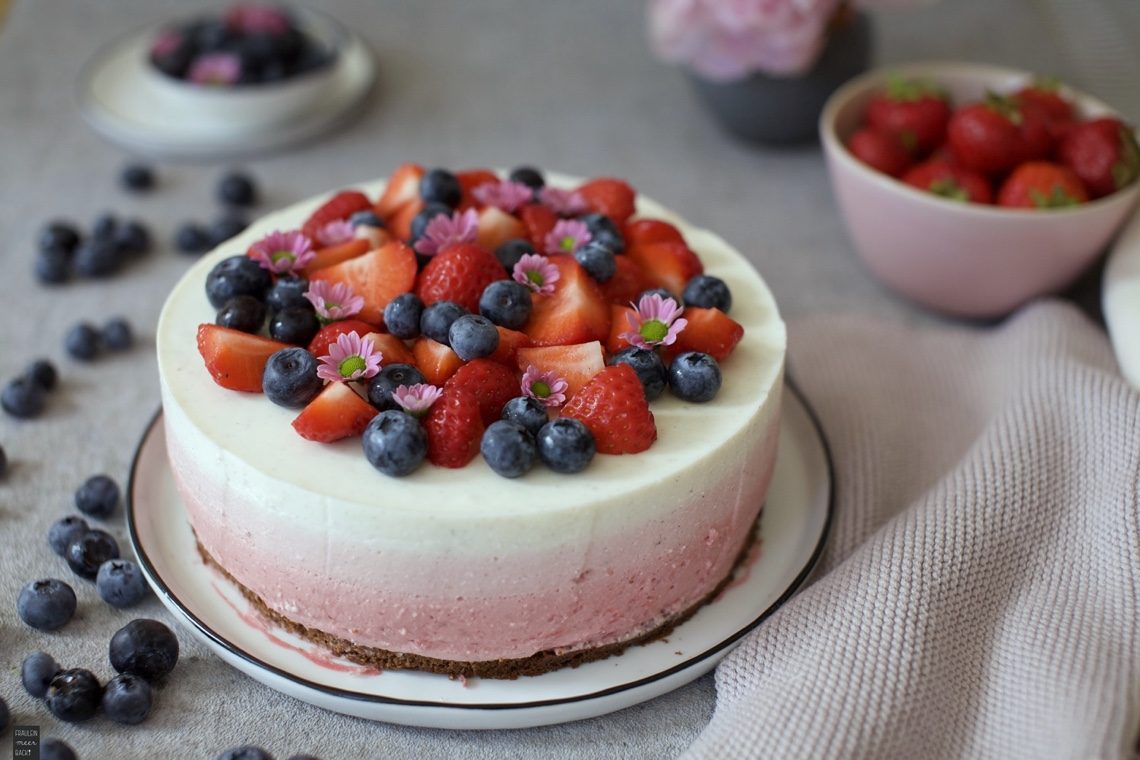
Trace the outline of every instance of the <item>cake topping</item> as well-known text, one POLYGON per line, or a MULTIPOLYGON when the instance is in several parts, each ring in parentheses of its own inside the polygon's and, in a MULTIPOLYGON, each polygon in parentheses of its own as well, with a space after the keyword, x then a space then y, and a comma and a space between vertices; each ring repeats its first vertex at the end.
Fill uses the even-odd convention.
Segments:
POLYGON ((591 240, 591 234, 586 224, 582 221, 570 219, 563 219, 556 222, 553 228, 546 236, 543 242, 546 253, 551 254, 573 254, 582 246, 591 240))
POLYGON ((362 338, 354 331, 338 336, 335 344, 329 344, 329 354, 320 357, 320 365, 316 372, 320 378, 333 382, 345 382, 365 378, 370 378, 379 372, 382 356, 381 352, 375 349, 373 342, 370 338, 362 338))
POLYGON ((681 317, 683 310, 673 298, 664 298, 655 292, 641 297, 633 312, 627 312, 626 317, 631 328, 629 332, 622 333, 621 337, 633 345, 642 348, 652 348, 659 345, 670 345, 676 341, 677 335, 687 326, 687 320, 681 317))
POLYGON ((348 318, 359 313, 364 305, 363 297, 354 295, 349 285, 340 282, 336 283, 320 280, 311 283, 304 296, 313 306, 320 320, 324 324, 348 318))
POLYGON ((233 84, 238 81, 242 74, 241 60, 236 54, 219 52, 201 55, 192 62, 188 74, 188 79, 196 84, 220 86, 233 84))
POLYGON ((485 205, 494 206, 509 213, 515 212, 518 208, 532 200, 533 196, 533 189, 525 184, 508 180, 499 182, 480 185, 474 188, 472 193, 476 200, 485 205))
POLYGON ((512 271, 512 278, 517 282, 526 286, 536 293, 546 295, 553 293, 555 284, 560 278, 560 271, 550 261, 547 257, 537 254, 525 254, 519 260, 512 271))
POLYGON ((356 238, 354 223, 347 220, 334 220, 321 227, 316 234, 316 242, 322 247, 329 247, 339 245, 350 241, 356 238))
POLYGON ((522 377, 521 388, 524 395, 534 399, 547 407, 557 408, 566 402, 567 381, 559 376, 553 371, 543 371, 532 365, 528 366, 522 377))
POLYGON ((392 400, 406 412, 411 415, 418 418, 424 416, 430 408, 439 398, 442 394, 442 390, 434 385, 423 383, 417 383, 410 385, 399 385, 391 393, 392 400))
POLYGON ((586 212, 588 208, 584 197, 576 191, 570 191, 559 188, 546 186, 542 188, 539 193, 540 201, 560 216, 575 216, 586 212))
POLYGON ((474 243, 477 235, 478 214, 473 208, 447 215, 441 214, 433 218, 427 223, 423 236, 414 243, 414 251, 426 255, 434 255, 449 245, 459 243, 474 243))
POLYGON ((250 255, 265 269, 276 274, 284 274, 297 275, 315 256, 311 240, 299 231, 278 231, 273 232, 253 244, 250 249, 250 255))

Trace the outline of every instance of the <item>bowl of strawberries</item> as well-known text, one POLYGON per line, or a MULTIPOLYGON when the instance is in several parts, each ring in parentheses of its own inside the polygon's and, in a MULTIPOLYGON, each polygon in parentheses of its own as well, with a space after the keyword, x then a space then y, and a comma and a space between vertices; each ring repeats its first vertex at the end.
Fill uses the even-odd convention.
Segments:
POLYGON ((1036 297, 1064 290, 1098 257, 1135 207, 1140 187, 1140 157, 1135 130, 1104 102, 1025 71, 995 66, 947 62, 914 64, 875 70, 850 81, 831 97, 820 118, 820 133, 836 199, 857 252, 871 271, 888 286, 922 305, 956 316, 991 318, 1003 315, 1036 297))

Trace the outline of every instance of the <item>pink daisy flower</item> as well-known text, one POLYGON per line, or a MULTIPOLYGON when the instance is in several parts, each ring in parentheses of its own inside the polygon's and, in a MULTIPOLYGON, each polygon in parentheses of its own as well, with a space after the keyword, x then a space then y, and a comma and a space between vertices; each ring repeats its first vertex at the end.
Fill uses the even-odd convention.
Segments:
POLYGON ((544 249, 547 254, 573 254, 582 246, 589 242, 592 237, 586 224, 580 220, 566 219, 560 219, 547 235, 544 241, 544 249))
POLYGON ((238 81, 241 76, 241 60, 236 54, 228 53, 209 53, 197 57, 191 64, 187 76, 188 80, 197 84, 219 86, 230 85, 238 81))
POLYGON ((424 416, 430 408, 442 395, 442 390, 434 385, 423 383, 418 383, 411 385, 399 385, 392 392, 393 401, 411 415, 418 418, 424 416))
POLYGON ((426 255, 435 255, 446 246, 458 243, 471 243, 476 240, 478 215, 474 209, 469 209, 463 212, 456 212, 449 216, 440 214, 427 223, 423 236, 413 246, 417 252, 426 255))
POLYGON ((323 324, 348 318, 360 312, 364 305, 363 297, 354 295, 350 287, 345 283, 338 283, 332 284, 326 281, 320 280, 311 282, 304 295, 313 305, 318 316, 323 324))
POLYGON ((316 234, 316 242, 322 247, 326 247, 338 245, 355 239, 355 229, 351 223, 345 220, 336 220, 326 224, 319 229, 316 234))
POLYGON ((307 236, 296 230, 285 232, 277 230, 271 233, 253 244, 250 249, 250 255, 264 268, 276 274, 295 274, 306 266, 316 255, 311 242, 307 236))
POLYGON ((536 293, 548 295, 554 292, 554 285, 560 278, 560 271, 547 257, 536 254, 524 254, 512 269, 512 279, 517 282, 526 286, 536 293))
POLYGON ((472 191, 476 200, 485 205, 494 206, 510 214, 533 199, 533 189, 524 184, 507 180, 495 183, 488 183, 478 186, 472 191))
POLYGON ((584 198, 579 192, 546 186, 539 191, 539 201, 561 216, 566 217, 581 215, 589 210, 584 198))
POLYGON ((684 309, 672 298, 663 298, 657 293, 643 296, 635 306, 635 313, 626 315, 631 331, 621 333, 620 337, 635 346, 647 349, 651 349, 659 345, 670 345, 675 342, 677 336, 687 325, 687 320, 680 317, 684 309))
POLYGON ((319 357, 320 364, 317 369, 317 374, 321 379, 332 382, 346 382, 363 378, 371 378, 379 372, 382 357, 382 353, 374 347, 372 340, 368 338, 362 339, 356 331, 338 335, 336 343, 329 346, 329 354, 319 357))
POLYGON ((533 365, 529 365, 521 378, 521 388, 524 395, 535 399, 547 407, 555 408, 564 404, 566 400, 565 392, 568 387, 568 382, 552 371, 541 371, 533 365))

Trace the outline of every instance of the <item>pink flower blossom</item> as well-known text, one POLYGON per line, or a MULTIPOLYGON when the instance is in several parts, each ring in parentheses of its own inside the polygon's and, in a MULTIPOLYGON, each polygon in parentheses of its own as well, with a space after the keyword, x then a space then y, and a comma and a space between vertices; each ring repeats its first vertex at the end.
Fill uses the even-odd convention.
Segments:
POLYGON ((262 267, 276 274, 295 274, 305 267, 316 255, 309 238, 299 231, 274 231, 251 246, 249 253, 262 267))
POLYGON ((547 257, 537 254, 524 254, 512 269, 512 279, 517 282, 526 286, 536 293, 548 295, 554 292, 555 283, 560 279, 560 271, 547 257))
POLYGON ((508 180, 494 183, 488 183, 477 186, 472 192, 476 200, 485 205, 494 206, 511 214, 525 204, 532 201, 534 193, 531 187, 525 184, 508 180))
POLYGON ((435 217, 426 225, 423 235, 413 246, 416 251, 425 255, 435 255, 446 246, 458 243, 471 243, 476 241, 478 214, 473 208, 462 212, 455 212, 449 216, 441 214, 435 217))
POLYGON ((586 224, 580 220, 568 219, 560 219, 544 239, 544 251, 549 254, 573 254, 582 246, 589 242, 592 237, 586 224))
POLYGON ((274 35, 283 34, 288 31, 290 24, 289 17, 281 7, 272 4, 251 2, 234 5, 226 14, 225 19, 226 25, 233 29, 250 33, 260 33, 274 35))
POLYGON ((421 418, 439 398, 442 394, 442 390, 434 385, 423 383, 418 383, 411 385, 399 385, 392 392, 392 400, 410 415, 421 418))
POLYGON ((533 365, 529 365, 521 378, 521 390, 524 395, 535 399, 547 407, 555 408, 564 404, 566 400, 565 392, 568 387, 567 381, 552 371, 541 371, 533 365))
POLYGON ((350 287, 345 283, 330 284, 328 281, 318 280, 311 283, 304 295, 313 305, 318 316, 323 323, 327 323, 348 318, 360 312, 364 305, 364 298, 353 294, 350 287))
POLYGON ((162 57, 173 53, 179 49, 183 42, 183 35, 178 31, 174 29, 163 29, 157 34, 152 42, 150 49, 150 54, 154 57, 162 57))
POLYGON ((321 379, 332 382, 346 382, 363 378, 371 378, 379 372, 382 357, 382 353, 374 347, 373 341, 368 338, 362 339, 356 331, 338 335, 336 343, 329 346, 329 354, 319 357, 320 364, 317 369, 317 374, 321 379))
POLYGON ((546 186, 539 191, 539 200, 557 214, 563 217, 579 216, 587 211, 588 207, 584 197, 579 192, 546 186))
POLYGON ((345 220, 336 220, 326 224, 319 229, 316 234, 316 239, 320 246, 325 247, 338 245, 355 239, 355 228, 351 223, 345 220))
POLYGON ((670 345, 675 342, 677 336, 687 325, 687 320, 680 317, 684 309, 672 298, 664 298, 658 294, 653 293, 641 297, 640 301, 635 306, 635 313, 625 315, 632 330, 621 333, 620 337, 641 348, 651 349, 659 345, 670 345))
POLYGON ((230 85, 238 81, 241 76, 241 60, 236 54, 220 52, 203 54, 194 59, 190 66, 187 76, 188 80, 197 84, 220 86, 230 85))

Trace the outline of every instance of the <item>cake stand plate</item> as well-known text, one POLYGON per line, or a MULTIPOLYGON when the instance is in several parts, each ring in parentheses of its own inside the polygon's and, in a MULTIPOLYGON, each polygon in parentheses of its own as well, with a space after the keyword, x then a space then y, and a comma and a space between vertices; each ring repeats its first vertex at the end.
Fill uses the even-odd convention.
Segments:
POLYGON ((677 689, 711 670, 740 639, 771 615, 806 580, 823 548, 833 510, 833 480, 828 449, 816 420, 797 391, 785 390, 777 462, 752 559, 720 596, 664 639, 628 649, 623 655, 518 680, 471 679, 463 682, 435 674, 405 671, 379 672, 336 657, 264 620, 226 579, 201 561, 167 460, 162 417, 157 415, 141 441, 130 475, 127 516, 130 539, 146 577, 165 606, 227 663, 274 689, 329 710, 363 718, 424 727, 460 729, 523 728, 587 719, 628 707, 677 689))

